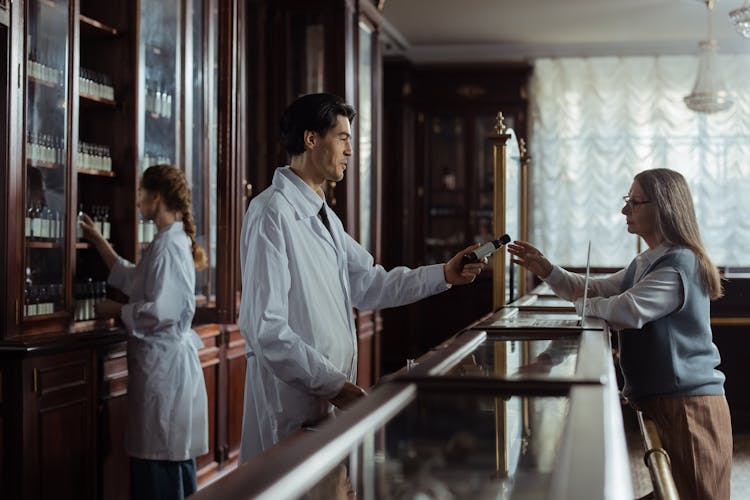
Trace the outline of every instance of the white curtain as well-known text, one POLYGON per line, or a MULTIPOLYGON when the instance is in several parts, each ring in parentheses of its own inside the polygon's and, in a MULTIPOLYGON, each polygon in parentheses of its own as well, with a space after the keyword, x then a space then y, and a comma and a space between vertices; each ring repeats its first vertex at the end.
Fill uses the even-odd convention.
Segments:
POLYGON ((712 115, 698 114, 686 109, 683 98, 692 88, 697 69, 697 58, 686 56, 650 57, 544 59, 536 61, 531 91, 531 239, 553 262, 564 265, 584 265, 586 242, 592 240, 592 266, 624 266, 637 254, 637 238, 627 233, 624 216, 620 212, 635 173, 648 168, 665 167, 682 172, 690 185, 704 242, 712 259, 717 265, 750 266, 750 56, 721 55, 720 60, 728 89, 735 93, 735 104, 730 110, 712 115))

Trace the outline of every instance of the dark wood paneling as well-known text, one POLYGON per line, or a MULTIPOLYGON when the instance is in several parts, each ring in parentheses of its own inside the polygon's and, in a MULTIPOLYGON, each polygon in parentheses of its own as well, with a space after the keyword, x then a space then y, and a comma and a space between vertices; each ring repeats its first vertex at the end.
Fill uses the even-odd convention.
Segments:
POLYGON ((217 428, 218 424, 217 417, 218 395, 221 390, 219 383, 219 371, 221 367, 221 350, 218 344, 221 333, 221 328, 218 324, 198 326, 196 330, 205 346, 199 351, 200 359, 204 377, 207 395, 208 415, 208 440, 209 448, 207 453, 196 458, 199 481, 203 481, 218 469, 221 455, 217 448, 217 428))
POLYGON ((7 492, 6 488, 5 475, 5 462, 4 458, 5 454, 5 443, 4 439, 5 431, 5 420, 3 416, 2 411, 0 411, 0 491, 7 492))
POLYGON ((228 331, 229 339, 226 357, 227 363, 227 389, 226 418, 228 458, 231 462, 237 460, 241 443, 242 422, 244 411, 244 392, 246 373, 245 342, 241 335, 239 329, 235 328, 228 331))
POLYGON ((100 472, 100 497, 107 500, 126 500, 130 498, 130 481, 129 458, 125 449, 125 434, 127 426, 127 412, 128 398, 126 394, 114 397, 109 397, 100 402, 99 421, 99 449, 98 456, 100 472))
POLYGON ((356 323, 358 342, 357 385, 366 389, 370 387, 373 383, 373 360, 374 352, 375 328, 374 313, 371 311, 358 311, 356 317, 356 323))
POLYGON ((713 326, 713 333, 714 342, 718 347, 721 358, 721 363, 718 368, 725 374, 726 378, 724 388, 732 416, 733 432, 737 433, 750 431, 750 389, 747 383, 747 358, 746 354, 750 348, 750 339, 748 339, 748 331, 750 331, 750 324, 742 326, 713 326))
POLYGON ((6 473, 5 468, 5 444, 4 437, 6 433, 6 421, 5 417, 6 407, 4 399, 3 387, 5 376, 5 370, 0 367, 0 491, 6 491, 6 486, 5 477, 6 473))
POLYGON ((28 390, 24 391, 23 438, 27 452, 24 456, 24 496, 31 498, 90 498, 94 497, 95 472, 93 468, 94 442, 92 407, 92 385, 89 351, 83 351, 30 359, 23 364, 24 381, 28 390))
POLYGON ((88 498, 92 496, 91 488, 94 483, 90 480, 91 476, 90 464, 92 456, 85 444, 91 442, 90 401, 85 395, 77 399, 68 399, 64 404, 40 409, 37 422, 38 446, 36 451, 39 457, 39 463, 37 471, 40 485, 40 498, 54 500, 62 498, 88 498))
POLYGON ((127 427, 127 409, 128 405, 127 388, 127 346, 125 341, 98 349, 98 389, 98 410, 97 414, 98 424, 97 462, 98 474, 97 488, 99 497, 108 500, 127 500, 130 496, 130 486, 129 457, 125 449, 125 435, 127 427))

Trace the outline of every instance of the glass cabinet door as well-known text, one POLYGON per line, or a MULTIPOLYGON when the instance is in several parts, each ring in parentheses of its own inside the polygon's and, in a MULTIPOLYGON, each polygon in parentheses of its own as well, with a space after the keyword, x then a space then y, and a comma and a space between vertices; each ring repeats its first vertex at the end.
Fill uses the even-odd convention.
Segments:
MULTIPOLYGON (((160 164, 176 164, 180 161, 178 157, 179 91, 180 72, 179 57, 179 49, 181 45, 180 28, 180 5, 177 0, 141 0, 140 5, 139 76, 140 102, 139 119, 139 153, 140 173, 150 166, 160 164)), ((145 245, 154 239, 156 228, 152 221, 140 220, 139 225, 138 240, 145 245)))
POLYGON ((65 0, 28 0, 27 5, 26 30, 26 65, 25 168, 24 229, 25 247, 24 276, 24 318, 30 318, 49 315, 66 309, 64 285, 67 266, 65 222, 66 218, 67 134, 68 89, 69 25, 69 3, 65 0))
POLYGON ((373 197, 374 191, 374 151, 373 147, 374 131, 374 101, 373 61, 375 37, 374 28, 364 20, 359 22, 359 78, 358 129, 359 133, 358 144, 359 166, 359 243, 371 253, 374 253, 372 220, 374 215, 373 197))
POLYGON ((185 120, 190 135, 185 145, 185 164, 186 174, 192 189, 192 209, 196 230, 196 240, 205 249, 208 259, 208 268, 196 272, 195 294, 197 307, 211 307, 215 305, 216 287, 217 203, 217 114, 216 69, 218 60, 217 45, 218 4, 216 0, 193 0, 188 3, 187 14, 189 34, 186 38, 191 64, 186 65, 185 72, 186 91, 185 96, 185 120))
POLYGON ((323 17, 321 13, 305 9, 290 11, 287 17, 289 40, 289 46, 286 59, 287 63, 286 74, 288 75, 286 93, 288 104, 301 95, 326 91, 325 77, 326 73, 325 58, 326 51, 325 38, 325 26, 323 17))
POLYGON ((433 264, 447 261, 458 251, 464 247, 465 239, 465 207, 466 169, 462 168, 466 161, 465 139, 466 135, 466 120, 461 117, 447 115, 431 117, 428 127, 428 153, 426 177, 425 181, 428 186, 428 202, 426 218, 425 253, 425 264, 433 264))

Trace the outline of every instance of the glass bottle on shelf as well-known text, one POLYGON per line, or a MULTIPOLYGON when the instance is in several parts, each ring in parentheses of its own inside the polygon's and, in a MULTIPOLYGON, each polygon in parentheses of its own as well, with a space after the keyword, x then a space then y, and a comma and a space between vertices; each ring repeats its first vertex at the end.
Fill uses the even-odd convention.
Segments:
POLYGON ((109 219, 109 207, 105 206, 106 207, 102 207, 103 211, 102 220, 102 234, 105 240, 110 240, 111 227, 109 219))
POLYGON ((79 210, 77 214, 77 225, 76 223, 77 240, 79 241, 83 240, 83 229, 81 224, 84 220, 84 213, 83 204, 79 204, 79 210))
POLYGON ((31 203, 27 203, 27 207, 25 215, 24 234, 27 239, 31 239, 32 235, 32 227, 33 211, 33 207, 31 203))

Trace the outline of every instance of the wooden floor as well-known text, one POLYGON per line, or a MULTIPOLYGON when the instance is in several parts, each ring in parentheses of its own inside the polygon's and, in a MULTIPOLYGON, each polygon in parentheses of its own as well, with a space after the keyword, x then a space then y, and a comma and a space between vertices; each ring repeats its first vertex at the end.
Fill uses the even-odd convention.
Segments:
MULTIPOLYGON (((734 438, 731 495, 732 500, 741 500, 750 499, 750 434, 735 434, 734 438)), ((627 437, 634 497, 638 498, 650 492, 652 488, 648 471, 643 462, 643 450, 640 435, 629 431, 627 437)))

